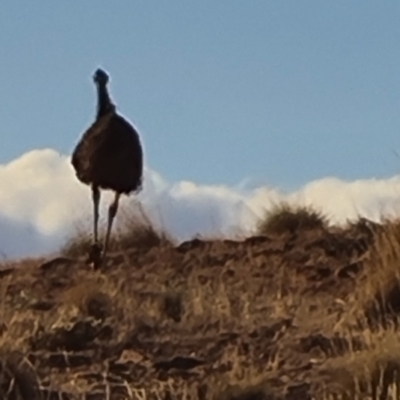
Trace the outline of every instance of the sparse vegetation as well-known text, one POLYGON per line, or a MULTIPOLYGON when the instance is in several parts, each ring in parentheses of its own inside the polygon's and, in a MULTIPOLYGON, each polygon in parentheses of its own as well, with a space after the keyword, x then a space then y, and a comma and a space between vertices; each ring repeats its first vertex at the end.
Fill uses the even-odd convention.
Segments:
POLYGON ((309 207, 304 207, 294 206, 284 203, 276 206, 267 212, 264 218, 259 225, 259 234, 275 234, 294 233, 303 230, 325 229, 327 226, 327 219, 319 212, 309 207))
MULTIPOLYGON (((148 249, 152 247, 164 245, 168 244, 172 245, 173 241, 167 233, 155 227, 147 217, 143 210, 139 206, 138 208, 127 210, 121 210, 121 221, 115 230, 114 234, 110 239, 109 245, 110 251, 126 251, 137 248, 148 249)), ((90 230, 79 226, 71 238, 67 242, 65 246, 61 249, 61 254, 67 257, 76 258, 85 256, 89 253, 93 240, 93 236, 90 230)), ((104 236, 106 232, 102 231, 100 237, 104 236)))
POLYGON ((84 252, 83 241, 75 237, 76 250, 63 250, 70 258, 61 257, 53 260, 30 260, 23 267, 0 272, 1 319, 0 330, 0 353, 3 357, 0 372, 0 397, 14 399, 57 398, 80 399, 89 391, 94 399, 209 399, 213 400, 400 399, 400 335, 398 331, 400 308, 400 223, 392 219, 379 224, 362 219, 343 227, 330 227, 320 214, 302 210, 286 210, 262 222, 269 222, 268 235, 237 241, 219 239, 190 241, 178 246, 158 233, 150 233, 151 239, 120 238, 102 270, 94 271, 79 258, 84 252), (294 237, 271 233, 298 232, 294 237))

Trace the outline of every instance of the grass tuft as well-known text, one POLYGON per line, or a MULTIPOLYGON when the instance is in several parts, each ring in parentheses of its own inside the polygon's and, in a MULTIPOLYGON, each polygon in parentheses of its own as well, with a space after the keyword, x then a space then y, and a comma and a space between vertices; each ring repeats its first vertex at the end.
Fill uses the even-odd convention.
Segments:
POLYGON ((310 207, 304 207, 294 206, 284 203, 274 207, 266 213, 263 219, 259 224, 258 230, 259 234, 277 234, 294 233, 301 230, 308 230, 325 229, 327 226, 327 218, 320 212, 315 210, 310 207))

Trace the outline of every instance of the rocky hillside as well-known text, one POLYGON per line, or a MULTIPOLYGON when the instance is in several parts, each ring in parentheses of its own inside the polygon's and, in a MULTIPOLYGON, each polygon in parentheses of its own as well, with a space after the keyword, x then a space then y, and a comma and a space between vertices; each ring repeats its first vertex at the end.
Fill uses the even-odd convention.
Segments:
POLYGON ((0 399, 41 399, 166 399, 270 400, 399 398, 400 392, 397 385, 400 374, 400 336, 397 332, 397 313, 400 309, 399 292, 400 229, 395 222, 381 226, 362 220, 345 229, 333 228, 293 229, 285 233, 253 237, 241 241, 221 240, 195 240, 175 246, 167 241, 133 246, 128 249, 113 251, 103 269, 95 271, 80 258, 61 256, 51 260, 28 260, 4 265, 0 277, 1 306, 0 335, 1 362, 0 381, 0 399))

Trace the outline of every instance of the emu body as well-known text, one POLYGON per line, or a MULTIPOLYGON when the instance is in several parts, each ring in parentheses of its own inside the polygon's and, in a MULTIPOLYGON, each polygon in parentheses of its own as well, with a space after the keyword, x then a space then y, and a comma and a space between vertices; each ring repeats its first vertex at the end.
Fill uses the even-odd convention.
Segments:
POLYGON ((94 73, 94 81, 97 87, 98 100, 96 120, 85 132, 73 152, 71 161, 76 173, 77 178, 83 183, 91 186, 94 209, 94 242, 95 250, 101 249, 98 240, 98 228, 100 193, 101 189, 113 190, 116 198, 109 208, 107 229, 102 258, 106 257, 113 221, 117 213, 119 200, 122 193, 128 195, 133 192, 137 192, 141 189, 143 172, 143 151, 138 133, 129 122, 117 113, 115 105, 111 101, 107 88, 108 76, 103 70, 99 69, 94 73))

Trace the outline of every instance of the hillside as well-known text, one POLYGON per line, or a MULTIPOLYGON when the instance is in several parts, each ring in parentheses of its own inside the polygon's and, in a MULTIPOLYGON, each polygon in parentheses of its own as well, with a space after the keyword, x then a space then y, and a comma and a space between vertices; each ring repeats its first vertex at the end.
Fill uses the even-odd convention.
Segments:
POLYGON ((242 241, 222 240, 194 240, 175 246, 166 240, 112 252, 108 264, 101 271, 94 271, 79 258, 61 256, 51 260, 35 259, 4 265, 0 275, 1 306, 0 343, 2 362, 0 386, 0 399, 188 399, 255 400, 284 399, 288 400, 321 399, 390 398, 389 393, 400 393, 394 384, 400 371, 400 334, 396 332, 397 322, 396 311, 400 310, 397 267, 400 256, 400 229, 395 222, 380 226, 362 220, 345 228, 295 229, 281 234, 252 237, 242 241))

